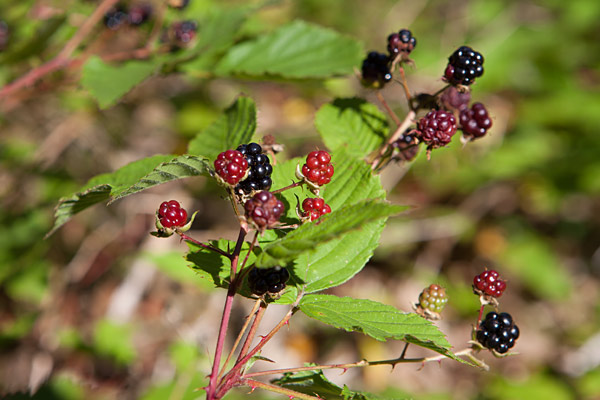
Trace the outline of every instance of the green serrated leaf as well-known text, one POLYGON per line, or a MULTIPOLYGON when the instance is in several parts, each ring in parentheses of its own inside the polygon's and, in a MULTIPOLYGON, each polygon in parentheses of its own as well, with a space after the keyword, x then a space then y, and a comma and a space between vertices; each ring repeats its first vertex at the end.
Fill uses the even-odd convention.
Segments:
POLYGON ((45 236, 49 236, 76 214, 95 204, 109 200, 109 204, 118 199, 159 184, 182 178, 199 175, 207 175, 210 167, 205 158, 187 155, 176 157, 169 155, 157 155, 136 161, 127 165, 112 173, 103 174, 93 178, 79 191, 71 196, 60 199, 55 211, 55 222, 50 232, 45 236))
POLYGON ((294 79, 303 78, 323 78, 351 73, 354 67, 358 66, 362 57, 362 48, 356 40, 341 35, 335 31, 300 21, 295 21, 278 29, 272 33, 261 37, 254 41, 243 43, 233 47, 216 66, 216 73, 223 75, 237 74, 254 76, 273 75, 294 79))
POLYGON ((407 207, 390 205, 379 199, 367 199, 354 204, 343 207, 319 219, 319 224, 310 223, 301 226, 281 239, 274 242, 264 247, 262 254, 257 258, 257 265, 264 267, 286 264, 303 254, 314 251, 317 246, 330 240, 337 238, 350 231, 361 228, 364 224, 384 218, 404 211, 407 207))
MULTIPOLYGON (((281 378, 271 381, 275 384, 302 393, 314 396, 317 395, 323 399, 332 400, 367 400, 372 398, 366 394, 350 390, 346 385, 343 388, 338 386, 327 379, 321 370, 304 371, 293 373, 285 373, 281 378)), ((307 366, 311 366, 309 363, 307 366)))
POLYGON ((314 118, 316 127, 328 148, 333 149, 345 147, 349 153, 359 157, 364 157, 382 145, 388 133, 388 124, 386 116, 373 104, 358 98, 338 99, 331 103, 323 105, 314 118))
POLYGON ((199 134, 189 143, 188 150, 189 154, 201 154, 211 160, 217 159, 218 154, 228 149, 235 149, 239 145, 250 141, 256 129, 256 109, 254 101, 250 97, 240 96, 230 107, 226 109, 224 114, 204 131, 199 134))
POLYGON ((140 61, 131 61, 118 65, 111 65, 103 62, 101 58, 97 56, 91 56, 84 65, 82 70, 81 81, 82 86, 89 91, 94 98, 98 101, 100 108, 106 108, 114 104, 119 99, 137 85, 153 74, 158 68, 163 61, 159 59, 155 59, 140 61))
POLYGON ((328 295, 313 295, 305 295, 299 303, 299 309, 308 316, 324 323, 350 332, 354 331, 363 333, 376 339, 382 341, 389 339, 403 340, 429 349, 457 360, 462 361, 450 352, 451 346, 446 339, 444 334, 432 323, 414 313, 405 313, 391 306, 370 300, 328 295))
POLYGON ((119 199, 160 184, 183 178, 202 175, 206 176, 210 175, 211 168, 207 159, 203 157, 186 155, 182 155, 170 161, 159 164, 156 168, 133 185, 124 190, 116 189, 111 193, 112 199, 109 204, 119 199))
MULTIPOLYGON (((372 255, 379 242, 380 236, 386 221, 382 219, 364 225, 358 230, 346 233, 342 238, 323 243, 316 247, 313 252, 303 254, 296 259, 290 273, 296 277, 305 293, 310 293, 336 286, 345 282, 361 270, 372 255)), ((340 149, 332 154, 332 162, 335 167, 335 173, 331 183, 325 186, 322 195, 325 201, 334 210, 365 199, 384 198, 385 194, 378 176, 373 175, 368 165, 351 155, 344 149, 340 149)), ((297 222, 295 207, 298 200, 301 202, 305 197, 313 197, 300 187, 282 192, 280 195, 286 207, 286 222, 297 222)), ((277 189, 290 184, 297 164, 302 164, 304 160, 294 159, 280 165, 272 172, 273 188, 277 189)), ((265 247, 269 244, 260 242, 265 247)), ((281 298, 278 302, 284 302, 281 298)))

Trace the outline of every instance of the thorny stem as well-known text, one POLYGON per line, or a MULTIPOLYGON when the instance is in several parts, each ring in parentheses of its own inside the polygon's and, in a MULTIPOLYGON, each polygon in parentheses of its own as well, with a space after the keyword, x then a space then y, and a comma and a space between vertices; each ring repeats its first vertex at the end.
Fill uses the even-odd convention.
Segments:
POLYGON ((31 70, 27 73, 6 86, 0 90, 0 99, 8 96, 24 87, 32 85, 43 77, 66 66, 71 62, 70 57, 77 48, 94 27, 103 17, 108 10, 120 0, 103 0, 94 11, 77 31, 74 35, 65 45, 55 58, 31 70))
POLYGON ((397 128, 387 141, 381 148, 377 157, 373 160, 371 164, 372 170, 376 170, 381 162, 382 158, 386 153, 392 143, 399 139, 402 134, 413 124, 416 115, 415 111, 412 110, 408 112, 405 118, 402 122, 397 128))
MULTIPOLYGON (((391 365, 393 368, 396 364, 405 363, 425 363, 435 361, 440 361, 447 358, 447 357, 443 355, 423 358, 404 358, 403 356, 393 359, 372 361, 364 360, 352 363, 323 365, 299 367, 282 369, 268 370, 245 374, 242 378, 247 378, 267 375, 280 374, 291 372, 311 371, 329 369, 341 369, 346 370, 350 368, 383 365, 391 365)), ((464 356, 471 359, 473 349, 469 347, 453 354, 457 356, 464 356)), ((476 364, 481 365, 481 361, 477 360, 476 364)))
MULTIPOLYGON (((240 371, 255 354, 261 350, 264 346, 282 327, 286 325, 291 317, 297 310, 295 304, 282 319, 267 335, 262 337, 259 343, 240 360, 235 365, 220 381, 218 390, 215 394, 214 390, 207 390, 207 400, 219 399, 232 387, 239 381, 240 371)), ((211 377, 211 383, 212 381, 212 375, 211 377)))
POLYGON ((405 357, 406 352, 409 345, 409 342, 406 342, 402 352, 400 356, 400 359, 404 359, 405 357))
POLYGON ((271 192, 272 193, 274 194, 283 192, 283 191, 291 189, 296 187, 301 186, 306 182, 303 181, 297 181, 299 182, 295 182, 289 185, 279 189, 271 192))
POLYGON ((298 399, 315 400, 323 400, 319 397, 311 396, 306 394, 295 391, 278 386, 262 382, 249 379, 243 379, 242 383, 250 387, 252 391, 257 387, 277 393, 280 393, 286 395, 291 399, 298 398, 298 399))
POLYGON ((253 315, 256 313, 262 301, 260 298, 255 303, 251 311, 246 318, 244 324, 237 337, 224 363, 222 368, 219 373, 219 378, 222 376, 226 367, 229 363, 236 349, 245 333, 245 332, 249 325, 253 315))
POLYGON ((225 339, 231 313, 233 301, 236 291, 236 281, 235 279, 239 256, 247 231, 241 226, 236 246, 231 259, 230 282, 224 307, 223 314, 220 326, 215 353, 212 369, 210 376, 209 384, 207 388, 207 399, 213 399, 218 377, 221 357, 223 350, 225 339))
POLYGON ((237 364, 246 354, 254 338, 259 325, 262 318, 267 307, 267 303, 261 300, 260 309, 256 313, 255 317, 249 332, 236 361, 237 364))
POLYGON ((376 95, 378 99, 386 110, 397 126, 400 125, 400 121, 398 117, 389 106, 383 95, 382 95, 380 91, 376 91, 376 95))
POLYGON ((214 246, 205 244, 195 239, 194 239, 182 232, 176 232, 180 235, 181 239, 190 242, 203 248, 209 250, 216 252, 230 259, 230 260, 234 257, 230 254, 214 246))

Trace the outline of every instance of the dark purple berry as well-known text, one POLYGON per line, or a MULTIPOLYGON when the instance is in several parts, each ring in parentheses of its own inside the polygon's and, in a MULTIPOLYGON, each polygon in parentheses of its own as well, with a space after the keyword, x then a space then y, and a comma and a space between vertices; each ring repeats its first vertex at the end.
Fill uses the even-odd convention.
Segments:
POLYGON ((419 149, 419 145, 420 143, 416 135, 408 133, 404 133, 399 139, 392 143, 392 148, 398 151, 398 155, 394 155, 394 159, 409 161, 413 160, 417 156, 419 149))
POLYGON ((261 191, 256 193, 253 197, 246 201, 245 205, 244 205, 246 218, 255 225, 257 229, 262 230, 273 227, 278 223, 280 218, 285 210, 283 203, 271 193, 267 191, 261 191))
POLYGON ((455 118, 453 114, 442 110, 432 110, 419 120, 417 130, 419 133, 419 139, 428 145, 428 149, 431 149, 445 146, 450 142, 452 137, 456 132, 457 127, 455 118))
POLYGON ((459 120, 461 127, 466 137, 478 138, 485 135, 492 125, 492 121, 484 105, 480 103, 474 103, 470 109, 465 109, 460 112, 459 120))
POLYGON ((272 294, 276 294, 282 291, 286 287, 286 283, 289 278, 289 273, 286 268, 282 268, 281 265, 269 268, 253 268, 248 275, 248 284, 252 293, 260 296, 266 293, 272 294))
POLYGON ((384 54, 373 51, 368 53, 367 57, 362 64, 362 78, 364 86, 379 88, 383 87, 388 82, 392 80, 392 74, 390 70, 390 60, 388 56, 384 54))
POLYGON ((138 5, 133 5, 129 8, 128 19, 130 25, 135 26, 139 26, 145 22, 151 17, 152 13, 152 6, 149 4, 136 4, 138 5))
POLYGON ((462 46, 455 51, 448 59, 448 64, 444 73, 444 78, 450 83, 454 85, 469 85, 473 83, 476 78, 481 76, 484 72, 483 65, 484 59, 482 55, 467 46, 462 46))
POLYGON ((388 36, 388 43, 387 48, 391 58, 395 58, 399 54, 404 52, 407 56, 416 46, 416 38, 413 37, 411 31, 406 29, 401 29, 398 33, 394 33, 388 36))
POLYGON ((461 111, 468 108, 470 102, 471 96, 470 92, 460 92, 455 86, 449 86, 443 93, 440 97, 440 102, 443 107, 444 108, 451 111, 461 111))

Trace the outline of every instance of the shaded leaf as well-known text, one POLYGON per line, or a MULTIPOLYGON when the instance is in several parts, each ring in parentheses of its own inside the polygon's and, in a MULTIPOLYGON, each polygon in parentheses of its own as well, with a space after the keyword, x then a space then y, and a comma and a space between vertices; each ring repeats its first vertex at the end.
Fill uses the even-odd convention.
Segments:
POLYGON ((362 57, 362 50, 360 45, 356 40, 341 35, 337 32, 301 21, 295 21, 253 41, 243 43, 233 47, 216 66, 216 73, 224 75, 231 74, 249 75, 253 76, 276 75, 287 78, 325 78, 334 75, 347 74, 351 73, 354 67, 359 65, 362 57))
POLYGON ((325 144, 332 150, 343 146, 352 154, 360 157, 364 157, 382 145, 388 133, 388 123, 385 115, 373 104, 358 98, 337 99, 333 102, 322 106, 316 115, 315 124, 325 144))
POLYGON ((230 149, 234 149, 243 143, 247 143, 251 140, 256 128, 256 109, 254 101, 250 97, 240 96, 231 106, 226 109, 224 114, 220 117, 204 131, 200 133, 189 143, 188 150, 190 154, 200 154, 214 161, 221 152, 230 149))
POLYGON ((157 58, 149 60, 139 61, 131 61, 118 65, 106 64, 99 56, 92 56, 87 60, 82 69, 81 82, 82 86, 89 91, 92 96, 98 101, 100 108, 106 108, 114 104, 119 99, 137 85, 153 74, 161 64, 162 60, 157 58))

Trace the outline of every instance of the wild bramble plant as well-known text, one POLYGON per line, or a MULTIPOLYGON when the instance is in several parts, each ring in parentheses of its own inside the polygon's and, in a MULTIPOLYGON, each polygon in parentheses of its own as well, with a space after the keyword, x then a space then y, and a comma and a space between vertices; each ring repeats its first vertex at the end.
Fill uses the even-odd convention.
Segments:
MULTIPOLYGON (((446 69, 439 76, 446 84, 434 93, 411 93, 404 67, 414 62, 409 57, 416 49, 417 40, 407 28, 388 36, 387 53, 369 52, 361 65, 360 82, 374 91, 387 115, 375 105, 359 98, 335 99, 320 109, 314 120, 324 145, 303 157, 286 160, 274 150, 282 147, 271 137, 261 138, 256 129, 256 109, 252 98, 241 95, 214 123, 190 142, 185 155, 158 155, 131 163, 115 172, 93 178, 81 191, 61 200, 56 210, 54 231, 83 209, 102 201, 111 202, 173 180, 198 176, 210 178, 220 185, 239 222, 238 237, 199 241, 189 234, 196 213, 188 220, 188 213, 177 200, 166 200, 155 209, 157 240, 176 235, 188 244, 187 260, 191 268, 218 288, 225 289, 225 300, 211 368, 205 389, 207 400, 221 399, 234 387, 260 388, 298 399, 327 399, 332 391, 345 398, 368 399, 368 395, 328 383, 326 388, 317 382, 326 382, 322 370, 437 361, 446 358, 475 366, 486 367, 475 355, 485 348, 497 356, 506 356, 520 333, 508 313, 498 313, 498 299, 507 285, 490 272, 474 278, 474 292, 481 296, 482 306, 467 349, 453 352, 443 333, 433 324, 448 301, 444 288, 434 283, 423 290, 412 314, 375 301, 320 293, 352 279, 366 265, 376 248, 387 219, 408 209, 404 206, 389 204, 378 174, 391 163, 407 163, 417 158, 420 145, 425 144, 428 158, 451 142, 460 129, 465 143, 485 136, 492 123, 484 104, 476 103, 469 108, 471 88, 483 73, 484 56, 464 45, 450 55, 446 69), (262 349, 298 312, 337 329, 360 332, 378 340, 400 340, 407 343, 401 355, 384 360, 349 360, 345 364, 299 366, 295 368, 252 371, 252 364, 266 360, 262 349), (399 82, 410 110, 402 119, 393 112, 379 89, 399 82), (231 335, 232 310, 235 298, 255 303, 231 347, 226 346, 231 335), (276 325, 265 327, 261 323, 271 304, 287 305, 288 311, 276 325), (430 357, 410 358, 406 356, 408 343, 439 353, 430 357), (482 312, 487 304, 496 308, 481 321, 482 312)), ((187 57, 168 61, 160 57, 196 50, 195 56, 212 65, 214 74, 273 74, 294 79, 326 77, 350 72, 339 61, 356 67, 359 46, 338 34, 297 21, 255 42, 239 45, 221 57, 222 48, 210 48, 220 37, 205 38, 228 18, 211 20, 211 31, 192 21, 174 22, 163 31, 158 48, 145 47, 128 55, 133 59, 145 54, 155 66, 146 70, 134 61, 122 68, 149 76, 159 67, 186 65, 187 57), (308 60, 283 68, 271 60, 273 47, 286 40, 304 45, 308 60), (337 59, 315 59, 310 46, 315 41, 323 46, 342 50, 337 59)), ((83 69, 82 84, 98 99, 101 106, 110 105, 124 93, 110 93, 96 79, 95 71, 115 71, 100 59, 90 57, 83 69)), ((126 23, 136 26, 152 18, 150 8, 126 10, 115 6, 116 1, 104 0, 106 26, 114 31, 126 23)), ((172 9, 184 9, 189 1, 168 1, 172 9)))

